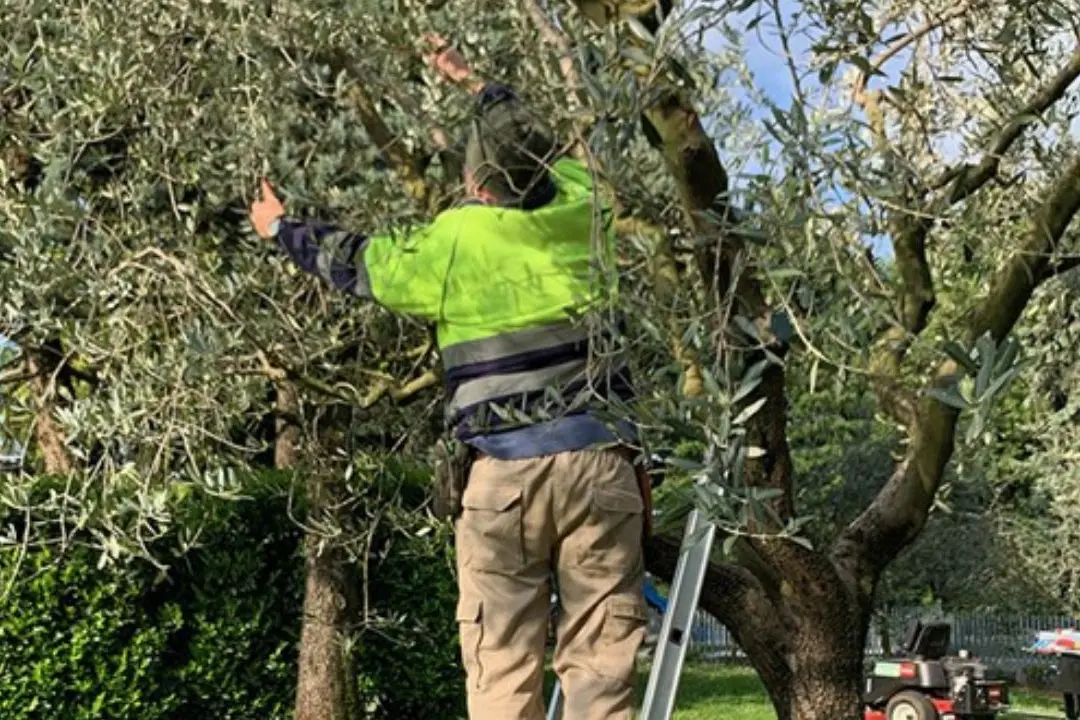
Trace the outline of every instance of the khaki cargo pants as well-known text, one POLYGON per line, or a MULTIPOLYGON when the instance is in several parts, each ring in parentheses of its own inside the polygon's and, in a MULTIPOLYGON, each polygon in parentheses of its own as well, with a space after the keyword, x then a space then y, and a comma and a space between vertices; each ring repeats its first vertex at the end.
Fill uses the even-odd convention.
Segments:
POLYGON ((631 720, 634 716, 635 657, 645 635, 646 617, 643 596, 644 569, 642 547, 643 503, 633 465, 617 451, 575 451, 531 459, 504 461, 481 456, 473 465, 462 501, 462 513, 455 525, 460 598, 457 611, 464 665, 467 673, 469 720, 544 720, 546 703, 542 687, 552 574, 556 577, 560 600, 554 667, 565 694, 563 720, 631 720))

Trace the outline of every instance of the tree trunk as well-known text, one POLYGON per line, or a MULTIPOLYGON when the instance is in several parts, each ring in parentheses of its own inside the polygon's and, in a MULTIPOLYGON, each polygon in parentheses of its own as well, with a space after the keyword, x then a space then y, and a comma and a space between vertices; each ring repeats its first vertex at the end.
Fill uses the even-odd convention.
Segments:
MULTIPOLYGON (((351 720, 353 706, 353 676, 348 658, 347 641, 349 626, 347 614, 353 608, 344 550, 325 539, 314 529, 309 529, 304 541, 306 580, 300 648, 295 714, 296 720, 351 720)), ((277 384, 275 435, 275 466, 279 469, 292 469, 297 461, 300 430, 298 422, 299 400, 294 387, 283 381, 277 384)), ((307 481, 308 527, 318 527, 322 516, 333 506, 328 487, 319 479, 310 476, 307 481)))
POLYGON ((783 617, 786 631, 784 654, 788 670, 786 679, 763 665, 774 662, 760 648, 746 647, 748 654, 769 692, 781 720, 861 720, 860 692, 863 655, 872 605, 871 595, 861 592, 821 553, 807 550, 787 541, 775 540, 760 549, 773 565, 785 568, 777 590, 769 595, 775 624, 783 617))
MULTIPOLYGON (((792 720, 787 713, 790 706, 791 668, 786 655, 789 637, 785 627, 787 619, 771 600, 755 577, 746 568, 722 564, 710 563, 699 600, 699 607, 720 621, 731 633, 736 642, 746 653, 767 688, 780 720, 792 720)), ((646 549, 647 571, 669 582, 673 578, 680 555, 680 541, 664 536, 654 536, 648 543, 646 549)))
MULTIPOLYGON (((322 538, 310 531, 305 540, 306 578, 296 706, 296 720, 351 720, 354 707, 352 685, 354 680, 347 645, 349 627, 348 613, 353 610, 344 554, 340 548, 331 545, 323 546, 322 538)), ((308 482, 309 502, 320 493, 318 480, 308 482)))
POLYGON ((790 625, 784 644, 783 658, 786 671, 778 673, 770 649, 762 648, 760 643, 747 643, 744 648, 767 689, 779 720, 862 720, 862 707, 860 698, 863 652, 869 620, 868 609, 836 592, 845 585, 836 577, 821 585, 816 579, 797 589, 785 584, 779 614, 774 601, 763 613, 773 610, 773 617, 788 616, 790 625))
POLYGON ((792 668, 789 717, 793 720, 861 720, 862 712, 860 698, 863 645, 855 641, 854 634, 842 626, 847 612, 834 614, 817 612, 813 618, 798 618, 799 627, 792 641, 790 660, 792 668))
MULTIPOLYGON (((744 651, 766 687, 779 720, 858 720, 861 716, 860 696, 863 652, 869 627, 871 604, 870 597, 858 592, 822 554, 799 549, 800 556, 786 561, 801 563, 803 571, 783 580, 776 589, 766 591, 767 585, 744 566, 710 563, 700 599, 700 607, 724 624, 744 651)), ((671 537, 653 537, 648 544, 647 563, 649 572, 670 581, 679 558, 679 543, 671 537)))
POLYGON ((41 455, 44 473, 54 475, 68 475, 72 470, 72 463, 63 432, 55 418, 56 402, 56 389, 62 356, 59 352, 59 343, 55 346, 49 345, 41 349, 31 349, 26 351, 26 368, 35 405, 34 438, 41 455))

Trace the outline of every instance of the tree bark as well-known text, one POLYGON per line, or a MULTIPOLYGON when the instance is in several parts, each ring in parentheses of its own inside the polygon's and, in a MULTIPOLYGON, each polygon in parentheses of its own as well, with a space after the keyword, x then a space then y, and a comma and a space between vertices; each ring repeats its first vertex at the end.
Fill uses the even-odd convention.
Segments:
MULTIPOLYGON (((833 547, 832 557, 864 586, 872 587, 886 566, 917 537, 924 527, 947 464, 953 452, 959 412, 926 394, 919 401, 909 452, 868 508, 845 529, 833 547)), ((1072 159, 1033 214, 1031 231, 992 279, 989 291, 970 315, 964 338, 969 347, 987 332, 998 343, 1012 330, 1039 284, 1052 275, 1049 271, 1059 242, 1080 209, 1080 158, 1079 154, 1072 159)), ((959 378, 959 367, 950 359, 940 366, 931 385, 945 388, 959 378)))
POLYGON ((62 358, 59 342, 45 344, 42 348, 27 349, 25 353, 26 369, 35 406, 34 437, 41 456, 44 473, 52 475, 69 475, 72 470, 72 460, 67 448, 64 433, 55 417, 57 406, 57 385, 61 381, 60 374, 62 358))
MULTIPOLYGON (((746 567, 714 563, 710 564, 699 606, 727 627, 746 654, 765 685, 779 720, 855 720, 861 717, 860 692, 863 652, 870 619, 870 598, 858 592, 823 555, 786 543, 776 553, 802 554, 799 558, 790 558, 789 563, 801 562, 804 569, 798 576, 783 578, 775 591, 769 589, 746 567)), ((679 543, 672 538, 661 536, 650 539, 647 552, 648 571, 670 582, 679 557, 679 543)))
POLYGON ((872 606, 871 596, 861 592, 823 555, 785 542, 779 553, 791 555, 782 565, 785 569, 803 568, 802 576, 791 577, 789 569, 785 575, 784 596, 795 620, 789 657, 792 670, 791 717, 798 720, 859 720, 862 716, 860 692, 863 656, 872 606))
MULTIPOLYGON (((310 531, 305 539, 306 577, 296 705, 296 720, 349 720, 354 717, 353 686, 354 680, 348 650, 348 612, 352 610, 344 552, 336 546, 324 546, 321 537, 310 531)), ((308 480, 309 502, 314 498, 322 499, 318 480, 308 480)))
MULTIPOLYGON (((349 659, 347 639, 349 631, 348 613, 353 609, 346 558, 343 549, 331 543, 326 543, 316 528, 333 505, 328 486, 315 476, 308 476, 306 489, 308 528, 304 541, 305 558, 305 586, 295 711, 296 720, 349 720, 353 717, 354 677, 349 659)), ((277 386, 274 451, 275 467, 281 470, 295 469, 299 453, 299 400, 295 387, 285 381, 278 381, 277 386)))
MULTIPOLYGON (((730 630, 739 646, 747 653, 769 691, 772 702, 781 720, 789 720, 788 709, 790 705, 791 672, 787 657, 789 620, 783 614, 783 608, 778 609, 759 582, 748 569, 732 565, 714 563, 710 563, 699 603, 702 609, 715 617, 730 630)), ((680 542, 667 536, 657 536, 650 539, 646 549, 646 561, 649 572, 669 582, 673 578, 680 553, 680 542)))

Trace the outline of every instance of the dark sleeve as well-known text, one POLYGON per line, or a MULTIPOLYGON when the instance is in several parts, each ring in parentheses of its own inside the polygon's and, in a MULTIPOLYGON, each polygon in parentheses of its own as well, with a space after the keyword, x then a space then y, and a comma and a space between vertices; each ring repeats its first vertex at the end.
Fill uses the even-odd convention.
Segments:
POLYGON ((367 236, 347 232, 328 224, 320 223, 306 223, 282 218, 275 237, 279 245, 299 268, 322 279, 335 288, 362 298, 372 299, 371 290, 363 259, 367 236))

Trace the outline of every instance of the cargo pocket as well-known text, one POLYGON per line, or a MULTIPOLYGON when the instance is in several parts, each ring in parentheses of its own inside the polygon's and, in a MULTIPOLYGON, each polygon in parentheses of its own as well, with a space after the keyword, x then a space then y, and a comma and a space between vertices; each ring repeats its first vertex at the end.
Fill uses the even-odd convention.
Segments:
POLYGON ((581 530, 583 537, 581 564, 595 568, 626 572, 633 572, 642 561, 643 514, 644 502, 637 487, 636 478, 632 478, 633 482, 624 482, 596 485, 591 490, 591 514, 589 526, 581 530))
POLYGON ((522 487, 493 480, 467 484, 462 500, 463 509, 458 528, 458 552, 462 554, 463 566, 485 571, 518 572, 525 566, 522 520, 522 487))
POLYGON ((621 596, 609 598, 604 605, 604 615, 598 651, 595 655, 596 669, 600 675, 630 686, 635 681, 636 655, 644 639, 647 617, 643 599, 636 600, 621 596))
POLYGON ((481 667, 479 661, 479 653, 483 635, 482 628, 483 609, 481 600, 472 596, 462 595, 457 603, 456 619, 458 623, 462 662, 466 672, 470 688, 479 688, 481 680, 481 667))
POLYGON ((641 514, 644 508, 644 503, 636 484, 632 490, 623 488, 605 487, 600 487, 595 490, 593 496, 594 506, 600 510, 614 513, 631 514, 641 514))
POLYGON ((644 627, 647 622, 647 616, 642 602, 619 598, 612 598, 607 601, 602 634, 602 638, 605 644, 617 644, 626 641, 638 630, 644 627))

